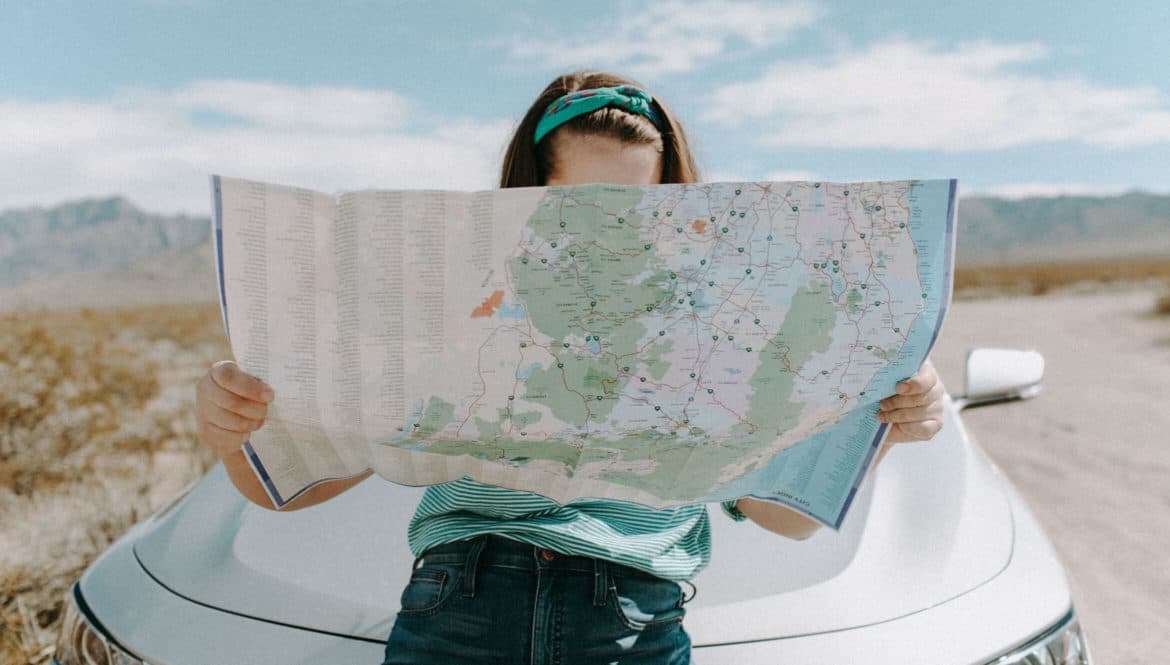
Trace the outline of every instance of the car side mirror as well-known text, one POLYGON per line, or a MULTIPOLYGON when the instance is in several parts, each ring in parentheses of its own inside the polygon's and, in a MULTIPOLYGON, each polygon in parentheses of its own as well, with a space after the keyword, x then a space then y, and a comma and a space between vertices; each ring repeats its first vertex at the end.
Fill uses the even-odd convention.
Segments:
POLYGON ((1009 349, 978 348, 969 350, 966 361, 965 394, 954 398, 955 403, 960 409, 984 406, 1010 401, 1034 397, 1041 391, 1044 372, 1044 358, 1040 352, 1009 349))

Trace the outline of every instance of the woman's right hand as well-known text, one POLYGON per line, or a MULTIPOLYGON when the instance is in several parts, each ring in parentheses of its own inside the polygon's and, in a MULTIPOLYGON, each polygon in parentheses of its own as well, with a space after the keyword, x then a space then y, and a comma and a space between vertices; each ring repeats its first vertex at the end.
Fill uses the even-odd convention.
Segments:
POLYGON ((222 458, 229 453, 238 452, 251 433, 263 426, 267 415, 268 405, 274 397, 273 389, 259 379, 243 371, 235 362, 226 360, 215 363, 197 384, 195 411, 198 435, 203 444, 215 451, 218 456, 222 458))

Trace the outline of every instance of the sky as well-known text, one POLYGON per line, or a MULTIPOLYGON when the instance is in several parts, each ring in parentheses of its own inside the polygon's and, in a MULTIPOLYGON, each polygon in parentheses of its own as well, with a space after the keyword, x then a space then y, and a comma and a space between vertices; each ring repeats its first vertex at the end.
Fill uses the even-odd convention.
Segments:
POLYGON ((206 216, 209 210, 208 174, 215 173, 330 191, 370 188, 488 189, 495 186, 502 148, 527 106, 557 73, 595 67, 631 75, 673 108, 687 127, 706 180, 959 178, 962 194, 985 193, 1012 197, 1170 190, 1170 3, 1160 0, 1104 2, 849 2, 717 0, 546 2, 266 2, 195 0, 76 2, 5 0, 0 11, 0 210, 120 194, 148 211, 206 216))

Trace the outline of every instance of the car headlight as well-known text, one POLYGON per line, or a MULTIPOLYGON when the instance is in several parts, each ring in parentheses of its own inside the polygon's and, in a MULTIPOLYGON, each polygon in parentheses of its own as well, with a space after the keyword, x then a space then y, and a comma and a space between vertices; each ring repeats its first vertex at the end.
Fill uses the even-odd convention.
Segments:
POLYGON ((989 663, 988 665, 1092 665, 1087 642, 1074 612, 1071 608, 1062 619, 1034 640, 989 663))
POLYGON ((143 660, 135 656, 116 642, 113 638, 106 635, 86 605, 80 593, 79 587, 76 583, 72 588, 66 600, 61 632, 58 638, 54 659, 60 665, 146 665, 143 660))

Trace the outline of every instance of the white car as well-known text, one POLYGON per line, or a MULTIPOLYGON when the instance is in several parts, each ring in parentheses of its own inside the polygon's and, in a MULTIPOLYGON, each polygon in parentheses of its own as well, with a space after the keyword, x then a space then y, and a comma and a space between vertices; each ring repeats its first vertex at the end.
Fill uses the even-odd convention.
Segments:
MULTIPOLYGON (((1063 569, 1048 539, 1016 491, 965 430, 958 414, 963 408, 1034 395, 1039 389, 1044 360, 1037 353, 981 349, 969 354, 966 395, 947 399, 945 428, 929 443, 900 445, 864 483, 839 533, 824 528, 807 541, 788 540, 749 523, 735 523, 712 510, 713 559, 694 582, 698 590, 685 619, 696 663, 773 664, 1083 665, 1091 662, 1063 569)), ((323 505, 285 514, 259 509, 239 495, 219 465, 186 494, 127 533, 86 571, 72 591, 56 658, 59 665, 122 663, 189 664, 379 663, 413 559, 403 534, 421 492, 372 478, 323 505)))

